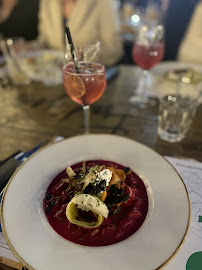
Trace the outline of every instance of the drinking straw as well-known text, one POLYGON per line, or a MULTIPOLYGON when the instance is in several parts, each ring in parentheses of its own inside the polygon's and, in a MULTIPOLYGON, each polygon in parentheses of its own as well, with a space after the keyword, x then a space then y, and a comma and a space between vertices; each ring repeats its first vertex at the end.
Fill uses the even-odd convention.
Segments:
POLYGON ((75 65, 76 70, 79 74, 80 71, 78 63, 76 56, 75 50, 71 35, 69 27, 67 27, 66 25, 65 30, 69 44, 70 44, 72 57, 75 65))

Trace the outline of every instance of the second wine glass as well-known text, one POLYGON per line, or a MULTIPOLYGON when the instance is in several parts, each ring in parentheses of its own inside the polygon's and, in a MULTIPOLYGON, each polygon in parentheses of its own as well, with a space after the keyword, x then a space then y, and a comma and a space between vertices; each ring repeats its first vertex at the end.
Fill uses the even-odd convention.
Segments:
POLYGON ((64 88, 68 96, 74 101, 79 104, 83 107, 84 115, 84 133, 88 135, 90 128, 90 105, 100 98, 104 91, 106 86, 105 70, 104 66, 100 62, 100 55, 101 51, 100 44, 96 43, 98 44, 79 47, 75 48, 75 59, 78 63, 78 67, 75 66, 75 63, 72 58, 71 48, 69 44, 67 47, 65 57, 65 61, 63 69, 63 76, 64 88))
POLYGON ((164 29, 163 25, 150 25, 148 24, 140 26, 136 40, 135 40, 132 52, 132 56, 134 61, 142 70, 142 77, 139 82, 139 88, 138 86, 139 93, 134 95, 129 98, 129 102, 137 105, 141 108, 152 107, 155 103, 154 99, 148 95, 148 85, 149 73, 150 69, 159 63, 162 59, 164 55, 164 29))

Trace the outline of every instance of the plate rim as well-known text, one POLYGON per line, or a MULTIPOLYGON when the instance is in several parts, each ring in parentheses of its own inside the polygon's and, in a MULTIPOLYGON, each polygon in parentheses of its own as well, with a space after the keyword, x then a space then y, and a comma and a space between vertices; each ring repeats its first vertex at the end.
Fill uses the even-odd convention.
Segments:
MULTIPOLYGON (((39 48, 37 49, 33 49, 26 51, 24 56, 22 57, 24 61, 29 62, 27 61, 31 58, 37 59, 42 57, 47 54, 48 55, 50 55, 56 58, 57 59, 64 59, 64 53, 63 51, 58 49, 43 48, 39 48)), ((42 78, 38 73, 39 72, 33 71, 33 65, 31 65, 31 73, 28 73, 28 78, 29 76, 31 80, 35 82, 42 81, 43 83, 44 79, 46 82, 46 78, 42 78)), ((21 57, 19 56, 18 56, 19 58, 21 57)), ((62 81, 61 82, 62 84, 62 81)))
POLYGON ((186 229, 182 238, 175 250, 173 252, 168 259, 159 266, 154 270, 160 270, 164 268, 165 266, 169 264, 178 253, 185 241, 187 237, 191 222, 191 204, 187 188, 182 178, 173 165, 163 156, 157 152, 153 149, 133 139, 126 137, 118 135, 101 133, 97 134, 91 133, 92 134, 83 135, 81 134, 69 137, 57 142, 52 142, 46 145, 41 148, 20 165, 11 177, 3 193, 3 195, 0 210, 1 221, 2 231, 4 235, 6 241, 9 247, 16 258, 27 268, 31 270, 37 270, 34 268, 25 261, 18 253, 13 246, 6 232, 6 230, 4 222, 4 210, 3 212, 4 199, 6 195, 6 193, 13 179, 20 169, 34 156, 45 149, 53 145, 76 138, 76 137, 80 137, 80 138, 88 136, 106 136, 115 137, 123 139, 128 140, 134 143, 134 142, 140 145, 144 148, 150 150, 157 155, 167 162, 167 164, 171 166, 177 174, 183 185, 185 190, 188 204, 188 208, 189 212, 188 217, 186 229))

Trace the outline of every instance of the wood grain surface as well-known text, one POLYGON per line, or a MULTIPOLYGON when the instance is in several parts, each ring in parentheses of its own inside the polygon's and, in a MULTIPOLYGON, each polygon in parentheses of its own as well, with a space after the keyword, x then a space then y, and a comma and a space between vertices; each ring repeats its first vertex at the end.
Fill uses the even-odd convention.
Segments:
MULTIPOLYGON (((0 89, 0 161, 18 150, 27 151, 44 139, 48 143, 55 136, 63 136, 66 138, 80 134, 83 134, 84 129, 83 124, 83 112, 81 107, 68 98, 62 85, 55 87, 47 87, 37 82, 33 82, 29 86, 17 88, 11 86, 0 89)), ((132 66, 121 65, 119 75, 108 83, 106 90, 102 97, 96 103, 91 106, 91 133, 115 134, 133 139, 153 149, 162 155, 177 156, 188 158, 193 158, 202 162, 202 106, 199 106, 190 129, 185 139, 180 143, 173 144, 162 141, 157 135, 158 113, 158 99, 156 106, 150 109, 139 109, 135 106, 128 103, 128 99, 133 93, 138 81, 136 74, 136 68, 132 66)), ((0 263, 0 269, 12 269, 0 263)))

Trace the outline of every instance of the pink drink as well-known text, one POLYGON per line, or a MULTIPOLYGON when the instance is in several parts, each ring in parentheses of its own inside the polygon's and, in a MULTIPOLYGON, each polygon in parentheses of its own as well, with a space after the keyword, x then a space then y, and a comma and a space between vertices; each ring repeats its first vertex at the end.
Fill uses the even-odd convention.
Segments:
POLYGON ((79 62, 80 71, 76 74, 74 63, 70 62, 63 69, 63 75, 64 87, 67 94, 70 98, 81 105, 90 105, 100 98, 104 91, 106 86, 105 70, 104 66, 98 63, 84 62, 79 62))
POLYGON ((164 44, 163 42, 150 46, 148 46, 148 47, 141 44, 136 43, 133 48, 132 54, 134 62, 140 67, 143 69, 148 70, 150 69, 162 60, 164 53, 164 44))

